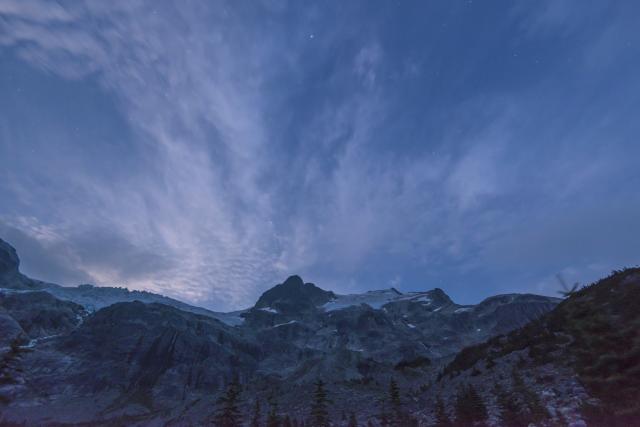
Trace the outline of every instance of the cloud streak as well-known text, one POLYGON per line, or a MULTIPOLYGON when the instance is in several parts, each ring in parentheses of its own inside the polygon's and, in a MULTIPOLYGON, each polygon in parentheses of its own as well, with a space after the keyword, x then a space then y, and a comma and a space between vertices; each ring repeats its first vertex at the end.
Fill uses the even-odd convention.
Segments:
MULTIPOLYGON (((459 34, 475 33, 463 10, 433 10, 429 26, 395 30, 382 18, 411 19, 398 10, 373 12, 363 5, 318 7, 266 2, 248 9, 237 3, 83 2, 3 2, 0 6, 0 47, 22 67, 31 67, 51 80, 87 96, 87 112, 76 112, 94 125, 79 125, 68 118, 22 132, 14 122, 0 121, 0 154, 20 156, 23 168, 5 161, 1 195, 12 203, 0 211, 3 233, 15 236, 27 251, 27 258, 56 253, 34 273, 70 281, 91 281, 151 290, 215 308, 237 308, 250 304, 260 292, 289 274, 300 273, 336 290, 382 286, 391 281, 407 289, 446 285, 457 298, 472 300, 498 289, 526 290, 558 270, 616 261, 603 251, 585 252, 584 259, 566 254, 579 247, 568 247, 553 260, 542 257, 527 278, 499 266, 509 262, 515 241, 545 234, 547 244, 566 238, 565 231, 544 220, 559 211, 569 224, 578 217, 562 209, 572 203, 590 212, 602 196, 607 200, 633 198, 628 178, 638 179, 627 154, 639 151, 628 144, 636 129, 623 119, 634 114, 638 91, 623 93, 621 87, 585 83, 586 75, 598 82, 611 67, 580 70, 556 57, 573 50, 574 45, 552 48, 556 40, 582 36, 595 15, 590 9, 567 24, 567 12, 551 5, 534 13, 523 3, 508 11, 476 10, 491 20, 514 23, 495 27, 500 40, 520 39, 520 44, 486 41, 501 65, 486 65, 469 39, 465 71, 443 77, 440 66, 459 45, 459 34), (544 69, 533 45, 548 42, 544 69), (499 85, 486 75, 513 72, 499 85), (478 276, 485 282, 477 289, 469 281, 478 276), (526 57, 530 68, 523 72, 519 57, 526 57), (618 117, 603 116, 612 105, 618 117), (577 75, 576 88, 564 84, 577 75)), ((622 11, 610 11, 580 50, 580 64, 591 63, 615 33, 630 36, 622 11)), ((45 117, 54 113, 27 100, 18 119, 24 122, 30 113, 45 117)), ((605 60, 637 69, 614 51, 605 60)), ((599 212, 592 221, 607 221, 599 212)), ((630 260, 631 244, 622 253, 630 260)))

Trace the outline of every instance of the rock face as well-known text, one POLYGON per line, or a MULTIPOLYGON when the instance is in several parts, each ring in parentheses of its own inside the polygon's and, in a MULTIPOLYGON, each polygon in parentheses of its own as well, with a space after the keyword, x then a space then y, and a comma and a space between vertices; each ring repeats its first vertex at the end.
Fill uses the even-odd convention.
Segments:
POLYGON ((298 314, 315 308, 327 302, 336 296, 332 292, 323 290, 311 283, 304 283, 299 276, 291 276, 283 283, 275 286, 264 293, 255 304, 255 308, 261 309, 270 308, 288 314, 298 314))
POLYGON ((11 293, 0 293, 0 305, 19 325, 26 338, 33 339, 56 335, 60 335, 71 332, 82 320, 87 314, 83 307, 72 302, 59 300, 45 291, 35 291, 31 292, 11 293))
POLYGON ((0 388, 1 422, 40 424, 70 423, 146 425, 151 423, 185 425, 202 423, 211 413, 215 400, 227 381, 236 376, 244 385, 245 405, 277 395, 281 407, 298 418, 307 414, 311 382, 321 378, 331 386, 336 412, 356 410, 367 417, 377 412, 375 404, 392 376, 401 386, 416 389, 434 380, 441 368, 465 347, 517 328, 547 313, 558 304, 559 299, 530 295, 504 295, 490 298, 474 306, 457 305, 440 289, 410 293, 390 289, 351 295, 338 295, 293 276, 265 292, 251 309, 234 313, 216 313, 151 293, 114 288, 97 288, 87 285, 71 288, 34 281, 20 274, 17 254, 7 243, 1 241, 0 264, 5 274, 0 281, 0 329, 6 352, 10 342, 19 342, 22 350, 14 352, 9 379, 0 388))
POLYGON ((37 290, 45 288, 51 289, 60 287, 60 286, 31 279, 20 273, 19 269, 20 261, 16 250, 9 244, 0 238, 0 289, 23 290, 37 290))
POLYGON ((0 238, 0 276, 12 274, 16 274, 18 272, 19 264, 19 259, 16 250, 6 242, 0 238))

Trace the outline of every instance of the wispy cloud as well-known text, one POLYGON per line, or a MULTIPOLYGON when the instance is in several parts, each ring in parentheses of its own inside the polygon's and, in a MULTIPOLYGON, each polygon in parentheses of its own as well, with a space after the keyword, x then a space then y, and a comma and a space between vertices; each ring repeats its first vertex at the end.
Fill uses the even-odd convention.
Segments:
MULTIPOLYGON (((14 205, 0 209, 1 232, 14 236, 33 256, 54 253, 35 273, 72 281, 91 281, 149 289, 219 309, 250 305, 260 291, 296 272, 340 291, 397 283, 410 287, 438 286, 447 274, 454 294, 476 298, 486 292, 462 281, 477 276, 496 282, 494 288, 528 289, 549 276, 549 269, 579 268, 605 258, 604 253, 565 246, 555 261, 541 255, 528 282, 509 285, 514 275, 499 264, 523 265, 514 248, 536 236, 548 236, 532 246, 539 252, 577 232, 566 224, 593 224, 613 216, 594 210, 598 196, 610 201, 633 197, 626 183, 632 170, 629 141, 635 131, 630 121, 638 91, 623 92, 622 85, 601 86, 611 66, 579 68, 588 63, 631 64, 608 46, 632 27, 614 11, 587 39, 581 36, 599 15, 589 8, 576 17, 552 1, 534 10, 525 2, 495 16, 489 7, 476 11, 500 22, 495 31, 514 31, 487 41, 488 61, 478 50, 472 33, 485 38, 486 31, 465 20, 463 11, 440 16, 435 9, 429 25, 390 26, 388 17, 412 21, 400 8, 373 10, 362 4, 340 7, 261 2, 248 9, 237 3, 87 2, 25 2, 8 0, 0 3, 0 47, 57 80, 101 88, 96 96, 115 106, 88 112, 120 130, 100 140, 77 132, 73 123, 38 124, 25 138, 13 123, 0 121, 0 150, 25 159, 26 169, 7 162, 0 189, 14 205), (583 223, 565 206, 572 203, 594 214, 583 223), (460 58, 461 70, 441 68, 452 58, 460 58), (564 53, 580 52, 576 63, 559 59, 564 53), (35 154, 23 147, 40 140, 35 154), (546 58, 535 43, 548 43, 546 58), (547 218, 562 217, 563 228, 547 218), (461 34, 469 36, 468 46, 460 43, 461 34), (526 67, 519 62, 529 50, 526 67), (585 257, 567 255, 573 249, 585 257)), ((594 246, 607 237, 592 232, 594 246)))
MULTIPOLYGON (((234 38, 242 33, 233 30, 233 17, 215 16, 219 28, 210 27, 196 16, 199 12, 190 8, 159 11, 139 5, 108 7, 101 3, 71 4, 65 8, 46 2, 28 7, 4 2, 5 23, 2 44, 17 46, 20 54, 33 64, 69 78, 79 78, 95 73, 103 86, 117 95, 137 139, 144 145, 144 176, 126 172, 126 180, 116 188, 82 175, 75 183, 87 200, 74 208, 99 207, 99 218, 87 218, 79 224, 76 216, 68 207, 58 206, 56 222, 51 226, 68 237, 72 229, 82 227, 97 240, 105 236, 101 229, 113 229, 134 246, 157 251, 172 263, 171 275, 164 269, 151 268, 145 283, 155 289, 193 300, 205 299, 211 292, 222 293, 219 298, 230 304, 244 302, 254 285, 270 278, 265 272, 274 260, 272 232, 269 228, 270 198, 260 186, 260 175, 269 154, 265 139, 260 82, 263 60, 273 46, 267 41, 258 47, 234 38), (95 21, 100 21, 100 31, 96 31, 95 21), (58 26, 60 20, 71 25, 58 26), (49 8, 55 13, 42 13, 49 8)), ((83 264, 87 273, 101 283, 129 281, 134 287, 140 279, 130 274, 107 256, 102 262, 83 264)), ((127 248, 111 247, 130 255, 127 248)))

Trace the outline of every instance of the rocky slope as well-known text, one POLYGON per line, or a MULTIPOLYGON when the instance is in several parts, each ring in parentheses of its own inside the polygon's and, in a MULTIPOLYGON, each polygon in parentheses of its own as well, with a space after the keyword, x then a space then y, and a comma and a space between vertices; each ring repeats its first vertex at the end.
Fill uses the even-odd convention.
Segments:
POLYGON ((0 239, 0 328, 4 353, 0 388, 3 422, 45 424, 66 423, 149 425, 153 423, 183 425, 200 423, 210 415, 215 399, 233 375, 242 381, 247 410, 255 398, 264 401, 276 395, 282 408, 295 417, 303 417, 308 409, 310 383, 322 377, 334 396, 334 412, 357 410, 363 419, 373 418, 378 410, 376 404, 392 376, 406 392, 406 407, 428 421, 423 394, 441 370, 461 349, 521 327, 554 309, 559 299, 532 295, 500 295, 470 307, 456 304, 440 289, 407 294, 391 289, 352 295, 336 295, 294 276, 264 293, 253 308, 237 313, 216 313, 151 293, 85 286, 69 288, 32 280, 19 272, 19 260, 14 249, 0 239))
POLYGON ((458 388, 464 384, 475 384, 489 404, 494 420, 499 417, 494 386, 498 384, 503 390, 519 390, 516 395, 522 406, 521 418, 529 422, 537 418, 539 425, 640 426, 640 310, 640 268, 632 268, 621 271, 573 293, 552 311, 524 327, 464 349, 445 367, 439 380, 428 391, 433 396, 440 396, 451 403, 458 388), (532 415, 531 401, 527 401, 526 395, 536 395, 538 410, 532 415))

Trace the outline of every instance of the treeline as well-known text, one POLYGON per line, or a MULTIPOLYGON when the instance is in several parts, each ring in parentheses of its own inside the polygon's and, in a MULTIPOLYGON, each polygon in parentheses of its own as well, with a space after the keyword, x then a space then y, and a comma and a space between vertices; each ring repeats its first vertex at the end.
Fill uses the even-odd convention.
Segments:
POLYGON ((238 380, 234 379, 228 384, 224 393, 217 399, 215 412, 212 418, 213 425, 217 427, 239 427, 247 425, 254 427, 328 427, 338 425, 349 427, 361 427, 378 425, 386 427, 396 427, 417 426, 418 422, 405 411, 401 398, 400 390, 394 379, 390 382, 387 395, 379 401, 380 409, 376 423, 369 421, 365 424, 359 424, 357 413, 351 411, 348 416, 342 412, 340 417, 332 416, 331 409, 332 401, 329 397, 323 381, 318 379, 313 385, 312 400, 309 405, 308 413, 302 418, 288 414, 280 410, 276 398, 272 397, 267 400, 266 408, 262 406, 260 400, 256 400, 253 406, 252 413, 246 416, 242 414, 241 409, 243 403, 241 397, 241 386, 238 380), (337 418, 341 420, 337 423, 333 420, 337 418))
MULTIPOLYGON (((236 378, 228 384, 224 393, 218 398, 212 420, 213 425, 217 427, 238 427, 248 425, 252 427, 325 427, 334 426, 357 427, 418 427, 419 421, 406 407, 403 401, 401 391, 396 381, 392 379, 383 397, 376 402, 371 403, 377 407, 373 414, 369 413, 365 422, 354 412, 337 416, 332 411, 332 401, 323 381, 319 380, 313 384, 312 397, 305 415, 289 414, 279 407, 277 399, 272 396, 263 403, 257 399, 251 404, 242 400, 240 382, 236 378), (248 414, 243 414, 241 408, 253 406, 248 414)), ((536 424, 550 420, 550 415, 535 392, 528 387, 516 370, 512 374, 512 386, 508 391, 496 383, 490 391, 493 395, 492 403, 497 410, 493 417, 502 425, 512 427, 526 427, 532 423, 536 424)), ((431 424, 440 427, 486 426, 490 420, 487 405, 478 391, 471 385, 462 385, 448 402, 449 411, 443 399, 438 396, 433 407, 420 412, 425 413, 422 425, 427 418, 431 418, 431 424), (430 411, 431 417, 426 416, 430 411)))
MULTIPOLYGON (((276 397, 271 396, 268 400, 264 413, 260 400, 255 401, 252 413, 246 419, 241 412, 241 386, 237 378, 228 384, 224 393, 216 402, 216 408, 213 418, 213 425, 217 427, 240 427, 246 425, 253 427, 327 427, 331 426, 329 409, 330 401, 327 396, 324 383, 321 379, 314 383, 313 400, 310 406, 308 417, 304 420, 280 411, 276 397)), ((353 421, 349 426, 357 427, 355 414, 350 414, 353 421)))
MULTIPOLYGON (((489 391, 493 395, 496 412, 494 418, 498 425, 510 427, 526 427, 532 424, 539 425, 551 420, 551 416, 537 394, 527 385, 515 369, 512 373, 511 389, 507 390, 496 382, 489 391)), ((489 421, 489 415, 486 403, 476 389, 471 385, 463 385, 458 390, 452 403, 454 416, 450 418, 446 409, 444 401, 439 397, 436 401, 434 411, 435 423, 436 427, 486 426, 489 421)), ((565 419, 554 420, 554 425, 568 425, 565 419)))

